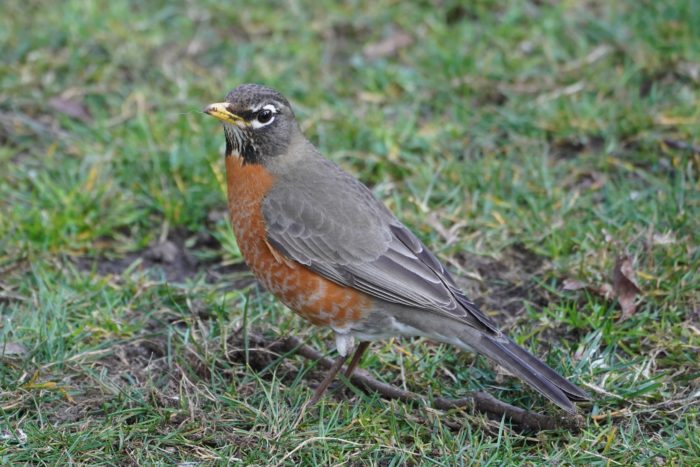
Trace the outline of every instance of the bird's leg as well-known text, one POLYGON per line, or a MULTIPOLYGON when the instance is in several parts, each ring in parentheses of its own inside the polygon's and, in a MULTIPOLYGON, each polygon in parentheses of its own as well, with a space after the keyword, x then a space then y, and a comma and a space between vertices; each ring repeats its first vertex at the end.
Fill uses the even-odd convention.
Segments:
POLYGON ((366 341, 361 341, 358 346, 354 353, 352 358, 344 374, 345 377, 349 379, 360 361, 362 356, 368 347, 370 342, 366 341))
MULTIPOLYGON (((323 394, 333 381, 345 362, 353 345, 354 338, 350 335, 336 333, 336 345, 340 356, 336 359, 326 375, 314 392, 314 394, 307 404, 308 407, 312 406, 319 401, 323 394)), ((350 363, 345 373, 346 378, 350 377, 360 361, 362 356, 370 343, 366 341, 361 341, 357 347, 354 353, 350 363)))
POLYGON ((322 381, 319 385, 315 390, 313 395, 306 405, 310 407, 318 402, 341 368, 343 364, 347 358, 347 355, 340 355, 335 361, 322 381))

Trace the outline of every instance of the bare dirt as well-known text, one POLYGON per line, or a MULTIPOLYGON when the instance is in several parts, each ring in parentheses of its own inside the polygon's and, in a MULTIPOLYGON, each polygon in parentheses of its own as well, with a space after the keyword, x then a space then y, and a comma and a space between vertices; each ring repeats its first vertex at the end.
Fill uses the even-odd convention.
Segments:
POLYGON ((457 279, 461 283, 472 300, 483 309, 496 313, 501 318, 508 319, 524 312, 526 302, 541 307, 548 303, 548 296, 534 280, 545 270, 546 264, 545 259, 521 245, 516 244, 504 252, 500 259, 463 252, 459 253, 455 259, 464 270, 477 272, 482 281, 470 278, 457 279))
POLYGON ((256 282, 243 262, 232 264, 223 264, 220 252, 221 246, 215 238, 205 233, 194 233, 183 230, 173 230, 164 242, 155 243, 143 250, 130 253, 118 258, 103 256, 92 257, 84 256, 73 258, 74 263, 81 271, 93 271, 101 275, 119 275, 131 267, 138 271, 146 271, 155 279, 161 279, 173 283, 181 283, 202 275, 208 283, 220 283, 225 281, 229 283, 228 289, 238 289, 246 287, 256 282), (201 260, 197 256, 206 256, 212 259, 201 260), (202 255, 196 253, 210 253, 214 254, 202 255), (191 247, 186 246, 194 240, 191 247))
MULTIPOLYGON (((538 282, 550 277, 548 273, 550 266, 546 259, 529 250, 522 245, 516 244, 504 251, 499 259, 462 252, 454 258, 465 271, 478 273, 482 280, 465 277, 456 279, 467 294, 484 312, 493 317, 500 328, 507 333, 516 326, 526 329, 531 328, 530 318, 527 312, 527 307, 540 310, 548 306, 549 302, 562 300, 551 293, 538 282)), ((540 329, 537 334, 536 341, 539 348, 538 354, 547 353, 548 343, 564 340, 577 341, 581 330, 575 329, 556 323, 550 323, 545 327, 540 329)))

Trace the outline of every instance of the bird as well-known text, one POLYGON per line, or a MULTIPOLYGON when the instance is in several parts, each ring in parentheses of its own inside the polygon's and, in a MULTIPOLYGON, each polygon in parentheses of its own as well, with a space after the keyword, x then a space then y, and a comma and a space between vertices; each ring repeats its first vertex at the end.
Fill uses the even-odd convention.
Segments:
POLYGON ((226 180, 230 222, 243 258, 260 283, 290 309, 313 324, 332 329, 338 356, 308 403, 317 403, 355 349, 344 375, 350 377, 371 342, 392 337, 422 337, 481 354, 503 367, 567 412, 576 413, 574 402, 591 400, 588 395, 508 337, 458 286, 450 272, 411 230, 404 225, 364 184, 322 155, 304 135, 288 100, 278 90, 259 84, 241 84, 227 94, 224 101, 207 105, 203 112, 221 121, 224 129, 226 180))

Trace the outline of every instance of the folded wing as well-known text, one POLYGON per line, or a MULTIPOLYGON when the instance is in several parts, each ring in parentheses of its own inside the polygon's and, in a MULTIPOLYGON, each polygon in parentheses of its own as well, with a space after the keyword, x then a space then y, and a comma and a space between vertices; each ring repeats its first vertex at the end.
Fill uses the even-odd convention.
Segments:
MULTIPOLYGON (((268 242, 284 254, 334 282, 357 289, 371 296, 390 302, 448 316, 487 332, 498 333, 495 323, 485 315, 459 289, 450 274, 431 252, 376 199, 366 187, 325 159, 318 159, 322 174, 311 183, 280 183, 267 194, 263 204, 263 213, 266 221, 268 242), (334 177, 328 177, 329 170, 334 177)), ((314 171, 307 168, 303 174, 290 174, 291 177, 314 177, 314 171)))

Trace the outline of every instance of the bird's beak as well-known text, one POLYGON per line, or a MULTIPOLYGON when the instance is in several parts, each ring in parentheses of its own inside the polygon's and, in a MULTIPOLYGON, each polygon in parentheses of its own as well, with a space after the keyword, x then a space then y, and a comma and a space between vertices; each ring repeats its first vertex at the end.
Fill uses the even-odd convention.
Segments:
POLYGON ((203 112, 216 118, 222 121, 240 126, 244 124, 244 120, 240 117, 229 110, 230 104, 223 102, 221 103, 214 103, 209 105, 203 109, 203 112))

